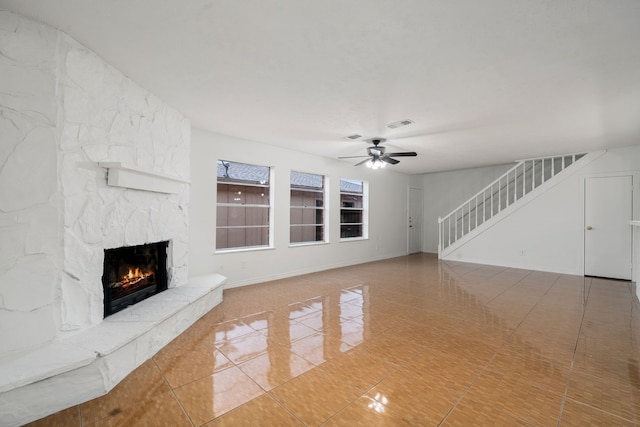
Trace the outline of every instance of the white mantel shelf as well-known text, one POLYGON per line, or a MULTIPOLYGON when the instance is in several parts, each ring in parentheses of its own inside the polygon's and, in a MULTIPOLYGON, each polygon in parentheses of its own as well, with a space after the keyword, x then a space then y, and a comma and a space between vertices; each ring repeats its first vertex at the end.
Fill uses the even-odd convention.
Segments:
POLYGON ((182 186, 191 182, 181 178, 155 171, 148 170, 118 162, 98 162, 99 166, 108 169, 108 174, 107 185, 112 186, 140 190, 171 194, 178 194, 182 191, 182 186))

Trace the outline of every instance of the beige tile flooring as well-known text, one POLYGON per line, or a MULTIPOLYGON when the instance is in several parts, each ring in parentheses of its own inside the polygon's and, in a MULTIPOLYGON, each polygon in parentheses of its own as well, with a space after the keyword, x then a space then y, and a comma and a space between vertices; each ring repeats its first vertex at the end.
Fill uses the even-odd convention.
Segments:
POLYGON ((439 262, 433 255, 421 254, 370 263, 225 291, 224 301, 104 396, 33 423, 37 426, 242 426, 327 425, 331 426, 418 425, 550 425, 640 425, 640 321, 633 283, 463 263, 439 262))

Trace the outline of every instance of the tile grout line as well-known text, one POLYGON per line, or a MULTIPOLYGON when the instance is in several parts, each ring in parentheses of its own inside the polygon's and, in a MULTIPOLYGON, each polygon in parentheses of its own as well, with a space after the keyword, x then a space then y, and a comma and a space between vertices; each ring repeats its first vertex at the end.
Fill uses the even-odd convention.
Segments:
MULTIPOLYGON (((378 381, 361 394, 341 408, 335 412, 328 418, 319 425, 323 425, 335 417, 359 399, 365 397, 369 398, 377 402, 376 398, 370 398, 367 394, 395 372, 401 369, 405 365, 394 365, 398 367, 392 371, 384 377, 378 381)), ((356 388, 344 380, 343 382, 347 385, 351 387, 356 388)), ((363 350, 374 356, 376 355, 367 350, 363 350)), ((400 414, 402 413, 395 410, 391 411, 392 412, 400 414)), ((384 359, 378 357, 379 359, 384 360, 384 359)), ((407 361, 405 364, 409 362, 407 361)))
MULTIPOLYGON (((322 421, 320 425, 323 425, 343 411, 359 399, 363 397, 368 397, 367 394, 370 391, 391 375, 391 373, 395 372, 405 365, 397 365, 392 362, 388 362, 397 367, 387 375, 378 381, 372 386, 362 393, 358 395, 352 400, 351 400, 332 414, 326 420, 322 421)), ((311 362, 308 362, 315 366, 308 371, 290 379, 266 392, 271 398, 271 393, 274 389, 290 382, 304 374, 320 367, 330 361, 340 357, 339 355, 324 361, 320 364, 316 365, 311 362)), ((300 421, 305 425, 307 425, 296 416, 282 403, 272 397, 277 403, 295 416, 300 421)), ((364 351, 381 360, 387 360, 380 357, 366 349, 361 350, 364 351)), ((356 389, 358 388, 341 379, 340 382, 352 388, 356 389)), ((326 372, 335 378, 339 378, 337 374, 330 370, 326 372)), ((306 360, 302 355, 297 355, 305 360, 306 360)), ((317 331, 323 334, 325 333, 321 331, 317 331)), ((357 347, 352 347, 352 349, 357 347)))
MULTIPOLYGON (((598 411, 631 423, 636 423, 638 422, 596 406, 594 406, 588 403, 573 399, 567 396, 570 382, 573 371, 576 353, 584 323, 584 319, 586 315, 587 305, 589 301, 589 297, 593 284, 593 278, 589 277, 588 279, 590 282, 587 294, 587 298, 585 299, 583 313, 574 350, 569 373, 565 387, 561 409, 558 419, 557 426, 558 427, 560 426, 562 414, 564 409, 565 403, 568 399, 577 404, 591 408, 598 411)), ((632 301, 632 305, 636 303, 632 301)), ((587 279, 585 275, 584 279, 587 279)))
POLYGON ((84 426, 82 414, 83 412, 80 404, 77 405, 78 409, 79 423, 79 427, 83 427, 84 426))
MULTIPOLYGON (((214 418, 214 420, 241 407, 262 396, 266 395, 295 418, 297 420, 306 426, 307 424, 294 413, 283 403, 274 397, 272 395, 272 391, 279 387, 289 383, 299 377, 320 367, 327 362, 326 360, 318 365, 308 360, 301 355, 294 353, 299 357, 311 364, 314 367, 294 377, 290 378, 281 384, 268 390, 266 390, 259 384, 248 374, 239 365, 255 358, 251 358, 240 363, 236 363, 236 362, 227 357, 231 362, 237 368, 260 388, 265 392, 263 394, 241 405, 214 418)), ((323 421, 324 423, 351 404, 361 396, 357 396, 355 400, 351 401, 346 405, 330 416, 327 420, 323 421)), ((245 316, 235 319, 239 320, 250 328, 266 336, 262 331, 256 330, 246 323, 241 320, 245 316)), ((289 319, 289 320, 301 325, 306 326, 295 319, 289 319)), ((287 308, 292 305, 300 303, 305 301, 303 301, 287 304, 287 308)), ((315 328, 310 328, 315 330, 315 333, 322 333, 324 336, 324 332, 316 330, 315 328)), ((316 310, 309 314, 312 314, 316 312, 320 312, 320 310, 316 310)), ((308 337, 304 337, 292 342, 294 342, 308 337)), ((327 372, 333 376, 335 376, 332 372, 327 372)), ((265 310, 269 312, 273 310, 265 310)))
MULTIPOLYGON (((276 398, 271 396, 271 392, 277 388, 289 383, 303 375, 316 369, 321 367, 324 364, 328 362, 325 361, 319 365, 313 365, 315 367, 306 372, 290 379, 266 392, 271 398, 290 413, 305 426, 309 425, 302 420, 294 413, 283 403, 276 398)), ((339 409, 319 424, 321 425, 325 423, 354 402, 362 396, 358 395, 354 400, 350 401, 344 406, 339 409)), ((339 378, 338 376, 329 370, 325 372, 335 378, 339 378)), ((350 387, 355 389, 356 388, 346 382, 341 380, 340 382, 350 387)))
MULTIPOLYGON (((210 420, 206 421, 205 424, 210 422, 236 410, 256 399, 264 395, 268 394, 268 392, 250 376, 245 372, 242 369, 237 362, 232 359, 223 352, 220 349, 216 344, 215 339, 212 346, 214 350, 219 352, 233 365, 208 375, 212 376, 219 372, 222 372, 232 368, 238 369, 241 373, 249 378, 257 387, 263 391, 262 394, 234 408, 216 416, 210 420)), ((228 340, 229 341, 239 337, 243 337, 252 333, 257 332, 264 336, 264 335, 261 331, 257 330, 247 323, 242 320, 246 316, 236 317, 227 321, 231 321, 240 322, 254 332, 249 332, 234 337, 228 340)), ((263 354, 261 354, 247 360, 251 360, 263 354)), ((191 382, 198 381, 195 380, 191 382)))
MULTIPOLYGON (((81 406, 95 400, 104 398, 110 394, 116 387, 122 384, 122 382, 148 362, 151 362, 161 377, 165 385, 169 388, 170 393, 173 389, 166 379, 163 373, 157 365, 155 360, 151 357, 145 361, 137 368, 128 375, 123 378, 107 393, 82 403, 77 406, 81 406)), ((88 425, 93 425, 100 421, 106 420, 120 413, 127 411, 136 406, 155 399, 168 392, 163 392, 158 395, 151 395, 144 399, 130 403, 121 408, 121 407, 115 408, 119 410, 117 414, 107 413, 107 415, 92 420, 88 425)), ((84 420, 81 420, 81 426, 85 424, 84 420)), ((81 417, 84 413, 81 408, 81 417)))
MULTIPOLYGON (((481 369, 478 374, 456 402, 452 406, 447 413, 446 413, 438 424, 438 426, 442 425, 450 415, 456 407, 463 399, 467 395, 469 391, 478 380, 481 375, 485 372, 487 368, 495 358, 500 351, 506 344, 510 338, 514 335, 516 331, 538 304, 543 297, 553 288, 560 278, 560 273, 553 283, 539 298, 537 302, 530 308, 510 334, 506 337, 502 344, 496 350, 493 355, 485 365, 481 369)), ((487 302, 487 305, 496 298, 515 286, 533 273, 531 272, 521 278, 508 288, 498 294, 493 298, 487 302)), ((511 413, 507 413, 509 415, 519 420, 520 420, 519 416, 515 416, 511 413)), ((505 412, 495 408, 499 413, 505 413, 505 412)))
POLYGON ((173 387, 171 385, 162 370, 158 365, 154 357, 150 358, 160 373, 163 379, 169 388, 171 394, 174 398, 180 407, 182 411, 189 421, 193 427, 195 427, 195 424, 188 413, 180 400, 176 394, 173 387))
POLYGON ((279 406, 284 410, 291 415, 303 425, 306 426, 308 425, 302 420, 294 413, 287 407, 276 399, 275 397, 271 396, 271 391, 275 389, 275 388, 268 391, 265 394, 279 406))
POLYGON ((638 421, 628 418, 622 416, 608 411, 585 402, 583 402, 567 397, 567 399, 573 402, 578 405, 587 407, 592 409, 598 412, 601 412, 608 415, 635 425, 639 425, 638 421))
MULTIPOLYGON (((559 427, 560 426, 565 404, 567 398, 567 394, 573 371, 574 364, 581 333, 584 323, 584 319, 586 314, 587 306, 591 289, 592 282, 593 278, 589 278, 589 285, 588 290, 585 297, 584 302, 580 324, 578 331, 570 365, 562 400, 559 412, 556 426, 559 427)), ((583 276, 583 280, 587 280, 587 276, 583 276)))

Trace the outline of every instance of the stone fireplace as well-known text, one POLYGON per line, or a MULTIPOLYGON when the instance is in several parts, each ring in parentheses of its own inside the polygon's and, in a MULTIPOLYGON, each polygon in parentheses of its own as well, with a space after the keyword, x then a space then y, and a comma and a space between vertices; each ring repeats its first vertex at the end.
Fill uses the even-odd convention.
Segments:
POLYGON ((62 32, 11 13, 0 11, 0 36, 11 61, 12 74, 0 82, 0 123, 3 147, 0 151, 0 229, 4 233, 0 243, 0 325, 21 324, 22 334, 15 334, 11 329, 0 327, 0 358, 25 351, 100 324, 104 318, 102 273, 106 249, 143 245, 151 242, 172 241, 167 253, 172 262, 167 268, 167 288, 180 287, 188 282, 188 232, 190 123, 181 114, 130 80, 89 50, 62 32))
POLYGON ((4 136, 0 156, 0 340, 0 415, 3 425, 20 425, 78 403, 102 395, 221 300, 224 277, 216 275, 198 279, 188 278, 189 156, 191 129, 187 119, 61 31, 0 9, 0 39, 4 58, 11 61, 0 83, 0 135, 4 136), (140 262, 140 275, 117 263, 114 274, 103 275, 104 266, 112 264, 111 250, 126 247, 125 262, 140 262), (163 254, 165 259, 149 260, 152 253, 163 254), (143 284, 125 296, 119 291, 143 284), (104 276, 111 292, 105 296, 104 276), (140 249, 151 242, 154 249, 140 249))

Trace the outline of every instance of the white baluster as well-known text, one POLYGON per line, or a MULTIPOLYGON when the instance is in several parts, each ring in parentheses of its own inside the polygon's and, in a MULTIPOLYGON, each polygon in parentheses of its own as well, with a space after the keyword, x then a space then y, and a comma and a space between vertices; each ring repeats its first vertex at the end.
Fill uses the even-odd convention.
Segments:
POLYGON ((443 230, 443 226, 442 221, 440 217, 438 217, 439 232, 438 245, 438 253, 441 253, 442 249, 443 230))
POLYGON ((532 190, 536 188, 535 183, 535 170, 536 162, 537 161, 533 160, 532 169, 532 190))
POLYGON ((486 220, 486 199, 487 201, 486 195, 486 191, 487 190, 483 191, 483 200, 482 204, 483 208, 483 214, 482 219, 483 217, 483 224, 486 220))
POLYGON ((494 192, 493 190, 493 186, 492 184, 490 194, 490 199, 491 205, 490 207, 491 217, 493 217, 494 213, 494 203, 493 196, 494 192))
POLYGON ((532 174, 531 181, 531 187, 530 192, 531 190, 532 192, 535 187, 535 160, 534 160, 532 161, 531 162, 531 172, 532 170, 531 176, 532 174))
POLYGON ((526 179, 526 162, 523 162, 522 165, 522 196, 523 198, 526 193, 525 185, 526 179))
POLYGON ((454 242, 456 241, 458 237, 457 224, 458 224, 457 213, 459 211, 456 211, 455 216, 455 220, 454 224, 455 230, 455 235, 454 242))
POLYGON ((475 224, 474 228, 477 228, 478 224, 478 200, 476 196, 475 201, 475 224))
POLYGON ((501 205, 501 194, 502 192, 501 187, 501 183, 500 185, 501 179, 498 183, 498 212, 496 213, 500 213, 502 208, 501 205))
POLYGON ((509 179, 510 173, 508 173, 506 177, 506 195, 505 210, 510 204, 510 177, 509 179))

